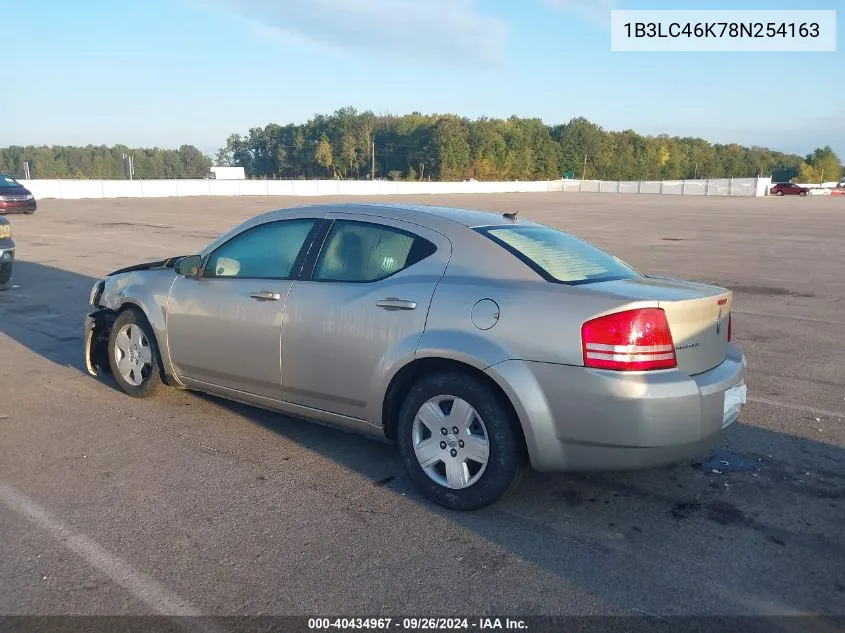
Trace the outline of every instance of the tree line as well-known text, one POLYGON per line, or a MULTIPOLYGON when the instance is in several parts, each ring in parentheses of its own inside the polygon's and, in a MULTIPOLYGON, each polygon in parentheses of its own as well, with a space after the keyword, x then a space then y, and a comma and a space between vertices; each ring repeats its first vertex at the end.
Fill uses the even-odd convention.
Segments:
POLYGON ((206 178, 211 164, 244 167, 248 177, 270 179, 355 179, 386 178, 394 180, 542 180, 566 177, 612 180, 647 180, 771 176, 777 181, 796 179, 809 182, 840 179, 841 163, 829 146, 804 157, 759 147, 746 147, 736 144, 713 144, 701 138, 641 135, 632 130, 608 131, 584 118, 575 118, 564 124, 549 126, 536 118, 469 118, 451 115, 413 113, 402 116, 380 115, 347 107, 328 115, 316 115, 304 124, 270 124, 250 129, 246 135, 231 134, 212 160, 188 144, 176 150, 94 147, 13 147, 0 149, 0 171, 22 176, 24 161, 29 161, 33 178, 126 178, 123 154, 134 156, 134 178, 206 178))
POLYGON ((232 134, 215 156, 215 164, 241 166, 253 177, 289 179, 308 178, 387 178, 395 180, 544 180, 565 177, 612 180, 653 180, 769 176, 779 181, 808 177, 812 183, 820 173, 819 162, 827 162, 826 175, 832 179, 841 173, 841 164, 830 148, 819 149, 807 157, 737 144, 713 144, 701 138, 640 135, 632 130, 608 131, 582 117, 562 125, 548 126, 538 118, 471 119, 454 115, 427 115, 416 112, 404 116, 380 115, 347 107, 328 115, 318 115, 303 124, 274 124, 250 129, 246 135, 232 134))
POLYGON ((193 145, 183 145, 178 149, 144 148, 131 148, 121 145, 111 147, 90 145, 85 147, 59 146, 33 146, 25 147, 15 146, 0 148, 0 172, 21 178, 26 174, 25 162, 29 164, 30 177, 48 179, 58 178, 67 179, 124 179, 129 177, 127 157, 132 157, 133 178, 151 179, 202 178, 207 177, 212 161, 193 145))

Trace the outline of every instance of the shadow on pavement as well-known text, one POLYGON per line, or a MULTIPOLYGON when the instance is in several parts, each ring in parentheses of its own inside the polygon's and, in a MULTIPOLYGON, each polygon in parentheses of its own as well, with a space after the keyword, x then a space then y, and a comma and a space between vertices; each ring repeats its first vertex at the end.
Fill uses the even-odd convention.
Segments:
POLYGON ((0 331, 26 347, 57 364, 73 367, 85 372, 84 359, 82 353, 84 317, 87 312, 89 292, 96 280, 88 276, 19 259, 14 263, 12 280, 9 288, 0 292, 0 331))
MULTIPOLYGON (((422 499, 409 482, 392 447, 347 433, 205 395, 199 396, 368 478, 374 486, 393 490, 495 543, 499 548, 620 605, 645 605, 660 614, 682 613, 690 596, 710 602, 713 613, 807 613, 843 614, 845 608, 845 545, 841 530, 845 519, 845 451, 839 447, 740 423, 731 428, 724 446, 697 461, 666 468, 623 473, 544 475, 529 472, 514 495, 497 506, 472 513, 451 513, 422 499), (657 596, 677 595, 676 604, 658 603, 657 596)), ((0 293, 0 332, 52 362, 84 372, 82 326, 93 277, 20 260, 15 264, 14 283, 19 287, 0 293)), ((497 561, 489 552, 470 562, 481 573, 496 573, 497 561)), ((523 588, 529 595, 542 587, 523 588)))

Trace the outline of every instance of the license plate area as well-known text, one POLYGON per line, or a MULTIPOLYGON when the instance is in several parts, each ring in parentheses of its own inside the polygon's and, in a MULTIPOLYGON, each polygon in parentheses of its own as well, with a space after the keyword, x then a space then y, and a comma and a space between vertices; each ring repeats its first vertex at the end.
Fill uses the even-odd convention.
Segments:
POLYGON ((725 427, 736 421, 742 407, 747 402, 747 386, 744 384, 739 384, 725 391, 724 400, 723 420, 722 427, 725 427))

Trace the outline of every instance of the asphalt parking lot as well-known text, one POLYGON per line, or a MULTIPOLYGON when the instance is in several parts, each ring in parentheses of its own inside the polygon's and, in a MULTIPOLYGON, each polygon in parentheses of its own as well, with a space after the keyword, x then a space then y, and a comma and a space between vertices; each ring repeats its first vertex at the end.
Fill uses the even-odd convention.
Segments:
POLYGON ((564 228, 609 250, 643 271, 714 283, 734 289, 733 337, 749 357, 749 404, 720 449, 696 462, 635 473, 527 475, 516 494, 498 506, 466 514, 450 513, 423 500, 412 487, 391 447, 349 434, 190 392, 168 390, 158 399, 139 401, 120 394, 108 379, 94 379, 84 372, 82 326, 92 283, 115 268, 164 256, 188 254, 251 215, 270 209, 312 203, 313 199, 43 200, 34 217, 11 216, 18 250, 12 287, 0 294, 0 614, 411 614, 806 614, 845 615, 845 201, 836 199, 715 199, 558 193, 549 194, 401 197, 396 200, 511 211, 564 228))

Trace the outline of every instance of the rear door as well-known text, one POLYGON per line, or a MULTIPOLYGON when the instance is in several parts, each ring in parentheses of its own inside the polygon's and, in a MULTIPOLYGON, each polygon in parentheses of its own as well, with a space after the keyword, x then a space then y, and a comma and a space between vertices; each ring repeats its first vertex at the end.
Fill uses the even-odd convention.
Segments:
POLYGON ((442 234, 418 225, 376 216, 331 212, 329 219, 332 223, 321 249, 313 249, 317 255, 292 287, 285 309, 285 325, 282 346, 282 375, 286 398, 289 402, 366 421, 373 402, 381 403, 381 385, 386 373, 397 359, 412 356, 424 331, 428 310, 436 284, 443 276, 451 254, 451 243, 442 234))

